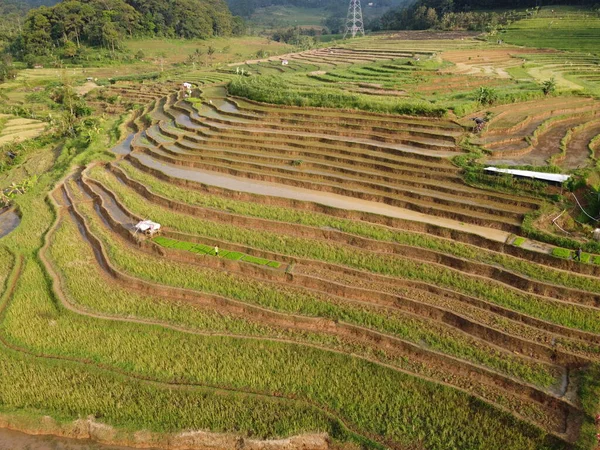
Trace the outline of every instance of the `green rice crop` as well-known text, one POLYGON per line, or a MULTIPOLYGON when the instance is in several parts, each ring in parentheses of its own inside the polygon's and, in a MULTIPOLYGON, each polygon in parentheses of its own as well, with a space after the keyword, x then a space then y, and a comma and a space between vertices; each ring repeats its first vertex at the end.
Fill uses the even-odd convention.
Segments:
POLYGON ((552 255, 559 258, 566 259, 570 259, 572 254, 571 250, 557 247, 552 249, 552 255))
MULTIPOLYGON (((181 241, 164 237, 157 237, 152 240, 158 244, 165 247, 170 248, 188 251, 196 253, 209 254, 216 256, 214 248, 206 245, 181 241)), ((228 251, 225 249, 219 249, 219 256, 231 260, 239 260, 260 265, 266 265, 275 268, 280 268, 280 263, 266 259, 244 254, 244 253, 228 251)))
MULTIPOLYGON (((141 394, 144 398, 142 405, 132 400, 115 406, 112 392, 101 406, 95 405, 94 399, 79 406, 79 414, 92 406, 108 411, 108 418, 115 408, 122 409, 121 422, 134 409, 140 416, 136 421, 145 423, 147 428, 161 430, 207 428, 228 431, 236 426, 259 436, 284 436, 295 432, 327 430, 339 436, 328 422, 328 414, 313 410, 302 398, 319 405, 326 405, 359 429, 405 445, 431 433, 431 423, 445 440, 427 439, 428 448, 444 448, 450 442, 459 447, 466 443, 481 442, 482 447, 513 444, 528 449, 542 438, 541 432, 460 392, 343 355, 287 344, 225 337, 183 336, 152 326, 107 321, 72 315, 58 308, 49 292, 41 268, 31 259, 26 265, 6 314, 2 331, 12 342, 49 354, 57 353, 119 369, 126 373, 136 373, 161 380, 241 391, 288 394, 296 398, 291 409, 283 407, 270 419, 260 412, 274 414, 271 401, 279 405, 285 402, 276 400, 259 401, 253 406, 238 404, 250 396, 229 395, 213 398, 205 393, 195 400, 172 404, 181 412, 155 415, 156 408, 141 408, 152 398, 136 380, 124 383, 133 396, 141 394), (214 413, 216 408, 224 408, 229 416, 214 413), (402 411, 402 414, 384 414, 389 410, 402 411), (32 285, 38 286, 36 292, 28 296, 32 285), (232 401, 236 407, 226 407, 227 400, 232 401), (407 427, 406 417, 413 417, 407 427), (435 397, 439 402, 425 401, 435 397), (365 403, 366 398, 378 400, 365 403)), ((184 391, 196 398, 189 389, 155 389, 159 405, 163 407, 160 391, 172 397, 184 391)), ((31 375, 23 378, 9 389, 30 392, 24 385, 31 382, 31 375)), ((76 380, 84 387, 89 383, 76 380)), ((64 385, 60 387, 64 397, 64 385)))
POLYGON ((524 46, 540 48, 553 48, 568 51, 588 53, 598 53, 598 43, 600 39, 600 18, 596 17, 591 11, 572 12, 558 12, 554 15, 548 15, 516 21, 502 35, 503 39, 508 43, 524 46))
MULTIPOLYGON (((146 174, 126 163, 120 163, 119 167, 131 178, 140 182, 157 194, 178 201, 208 208, 214 208, 232 213, 265 219, 317 227, 327 227, 368 238, 424 248, 488 264, 497 265, 535 279, 575 288, 600 292, 600 281, 587 277, 550 268, 521 259, 458 242, 429 235, 390 228, 361 221, 338 218, 325 214, 288 208, 234 200, 177 187, 146 174)), ((103 175, 102 170, 93 170, 93 177, 103 182, 112 189, 116 185, 109 175, 103 175)))
MULTIPOLYGON (((127 251, 114 242, 110 235, 92 219, 91 224, 93 231, 105 244, 113 263, 134 276, 168 285, 188 288, 224 296, 283 312, 339 320, 370 328, 416 342, 425 342, 429 347, 493 367, 498 370, 525 378, 534 383, 547 386, 554 382, 554 378, 543 365, 526 363, 506 354, 500 353, 456 331, 415 317, 408 317, 387 310, 383 314, 379 309, 364 305, 354 305, 294 289, 244 278, 206 268, 202 268, 155 259, 147 255, 138 254, 131 249, 127 251)), ((87 205, 81 205, 81 209, 88 218, 93 218, 93 210, 87 205)))
POLYGON ((197 219, 150 204, 136 193, 113 180, 108 185, 117 195, 128 209, 142 216, 154 217, 162 223, 183 232, 203 235, 234 242, 239 242, 253 247, 294 256, 325 261, 379 274, 421 281, 445 287, 559 324, 588 331, 596 332, 600 331, 600 311, 575 305, 536 297, 457 272, 443 267, 386 254, 379 254, 338 244, 259 231, 197 219))
MULTIPOLYGON (((424 375, 434 379, 447 380, 447 372, 400 355, 395 355, 353 342, 348 342, 332 335, 276 328, 254 322, 244 318, 233 317, 208 310, 202 310, 188 304, 169 299, 141 295, 106 282, 96 261, 91 247, 81 239, 77 238, 79 232, 72 221, 64 220, 53 235, 49 249, 49 253, 64 281, 65 294, 79 307, 94 313, 98 312, 112 316, 141 319, 168 324, 179 327, 184 327, 190 332, 203 332, 209 334, 221 333, 225 334, 285 339, 303 343, 314 344, 393 365, 407 371, 424 375)), ((514 410, 541 423, 545 423, 544 412, 536 409, 535 405, 529 404, 524 408, 521 399, 515 401, 504 393, 479 384, 473 385, 467 381, 465 387, 494 402, 514 410)), ((453 382, 457 383, 458 378, 454 377, 453 382)))
POLYGON ((515 246, 521 246, 526 240, 525 238, 521 237, 517 237, 513 242, 512 244, 515 246))

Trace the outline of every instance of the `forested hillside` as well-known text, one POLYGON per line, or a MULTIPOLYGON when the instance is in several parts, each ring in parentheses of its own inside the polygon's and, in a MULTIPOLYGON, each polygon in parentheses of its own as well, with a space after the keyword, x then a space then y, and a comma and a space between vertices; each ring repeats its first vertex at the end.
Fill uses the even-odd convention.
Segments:
MULTIPOLYGON (((433 28, 448 30, 466 29, 476 31, 488 31, 497 25, 514 19, 512 11, 530 8, 529 14, 533 14, 537 9, 546 6, 557 5, 562 2, 555 0, 542 1, 538 0, 522 0, 518 1, 506 0, 418 0, 408 7, 402 6, 390 10, 383 15, 378 23, 370 25, 372 29, 394 30, 405 29, 414 29, 419 30, 433 28), (498 12, 502 8, 507 9, 503 12, 498 12)), ((569 3, 570 5, 593 6, 597 4, 597 0, 577 0, 569 3)))
POLYGON ((21 59, 30 56, 46 56, 75 57, 83 46, 101 47, 114 51, 119 48, 123 39, 143 36, 148 37, 209 38, 215 36, 227 36, 232 34, 235 22, 224 0, 176 0, 168 2, 156 0, 72 0, 63 2, 51 7, 40 7, 29 12, 19 35, 11 44, 11 51, 14 56, 21 59))
POLYGON ((44 5, 49 6, 58 2, 55 0, 0 0, 0 41, 5 41, 13 37, 20 29, 25 16, 28 10, 44 5))

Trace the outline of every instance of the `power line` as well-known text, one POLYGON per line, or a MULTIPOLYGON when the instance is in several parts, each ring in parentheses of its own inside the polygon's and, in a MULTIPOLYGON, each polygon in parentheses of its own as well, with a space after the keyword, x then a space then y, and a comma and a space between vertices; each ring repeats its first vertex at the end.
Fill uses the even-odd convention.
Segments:
POLYGON ((354 38, 360 32, 363 36, 365 35, 362 12, 360 0, 350 0, 346 21, 345 32, 343 38, 345 39, 349 34, 354 38))

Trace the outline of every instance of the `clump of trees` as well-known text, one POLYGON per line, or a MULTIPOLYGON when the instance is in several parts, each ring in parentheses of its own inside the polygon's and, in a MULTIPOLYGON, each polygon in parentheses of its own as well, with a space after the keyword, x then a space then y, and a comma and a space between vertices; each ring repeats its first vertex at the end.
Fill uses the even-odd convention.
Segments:
POLYGON ((85 47, 105 48, 113 53, 121 48, 124 39, 132 37, 150 37, 209 38, 215 36, 230 36, 234 30, 240 28, 238 21, 234 20, 224 0, 175 0, 167 2, 160 0, 67 0, 51 7, 42 7, 29 11, 20 31, 9 47, 10 51, 15 57, 28 62, 40 57, 74 58, 85 53, 85 47))
POLYGON ((7 80, 15 77, 17 71, 13 68, 12 61, 10 55, 5 54, 0 57, 0 82, 3 82, 7 80))
POLYGON ((387 30, 393 30, 406 29, 421 30, 435 28, 445 30, 460 30, 483 31, 492 29, 500 24, 505 24, 515 19, 514 13, 508 12, 499 14, 494 12, 484 12, 462 11, 457 10, 453 0, 420 0, 410 7, 393 9, 387 12, 380 18, 378 23, 371 24, 371 28, 387 30))
MULTIPOLYGON (((229 7, 233 13, 244 17, 248 17, 258 8, 280 5, 287 6, 295 6, 307 8, 327 8, 337 6, 340 2, 340 0, 228 0, 229 7)), ((347 9, 347 2, 343 2, 345 6, 347 9)))
MULTIPOLYGON (((559 1, 523 0, 418 0, 409 7, 401 7, 389 10, 377 21, 370 24, 370 28, 376 30, 391 30, 410 29, 421 30, 433 28, 445 30, 458 30, 487 31, 508 23, 516 19, 516 13, 512 12, 500 13, 481 11, 487 8, 518 8, 537 7, 554 4, 565 3, 559 1)), ((598 0, 580 0, 574 3, 593 5, 598 0)))
POLYGON ((305 29, 298 27, 292 27, 276 30, 271 36, 274 41, 286 43, 294 46, 302 50, 310 49, 315 47, 317 42, 315 38, 323 33, 323 30, 317 30, 313 28, 305 29))

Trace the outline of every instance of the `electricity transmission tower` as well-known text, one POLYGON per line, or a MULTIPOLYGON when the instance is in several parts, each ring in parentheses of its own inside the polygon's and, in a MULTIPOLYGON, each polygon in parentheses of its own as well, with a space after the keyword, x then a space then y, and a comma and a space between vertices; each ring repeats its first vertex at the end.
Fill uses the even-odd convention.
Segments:
POLYGON ((350 0, 346 22, 344 37, 343 38, 345 39, 349 33, 351 37, 355 37, 359 33, 365 34, 364 29, 362 11, 361 7, 360 0, 350 0))

